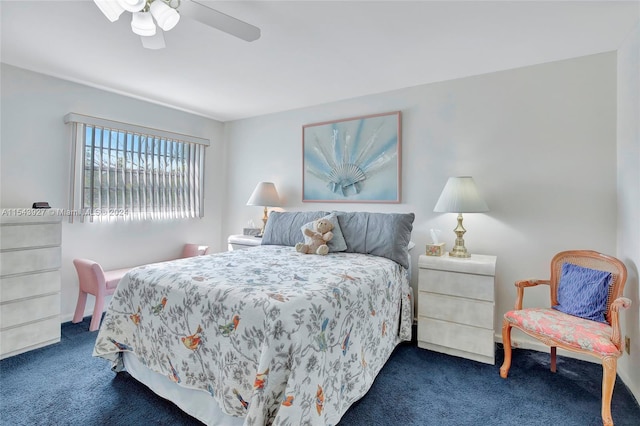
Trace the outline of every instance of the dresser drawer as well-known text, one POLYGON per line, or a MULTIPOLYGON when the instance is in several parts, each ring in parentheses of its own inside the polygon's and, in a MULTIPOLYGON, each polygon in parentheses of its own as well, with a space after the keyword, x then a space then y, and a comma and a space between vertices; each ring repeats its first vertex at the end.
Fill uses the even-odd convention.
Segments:
POLYGON ((418 316, 458 323, 493 330, 494 326, 494 304, 491 302, 454 297, 433 293, 419 292, 418 299, 418 316))
POLYGON ((12 249, 49 246, 59 246, 61 243, 61 228, 59 224, 45 224, 9 225, 0 226, 0 249, 12 249))
POLYGON ((5 251, 1 253, 0 260, 0 274, 3 276, 38 271, 56 270, 60 268, 61 264, 61 252, 60 247, 53 247, 49 248, 44 248, 28 250, 5 251))
POLYGON ((17 327, 0 331, 0 349, 1 359, 13 355, 60 341, 61 332, 60 323, 60 318, 57 316, 44 320, 30 323, 17 327))
POLYGON ((25 323, 39 320, 55 316, 59 322, 60 304, 60 293, 50 295, 32 298, 6 303, 0 305, 0 329, 4 329, 25 323))
POLYGON ((480 275, 444 271, 427 269, 420 269, 419 280, 419 290, 448 295, 482 300, 494 302, 494 276, 480 275))
POLYGON ((427 318, 418 318, 418 343, 423 342, 429 343, 470 353, 482 355, 489 357, 494 357, 495 351, 493 336, 493 330, 475 327, 427 318))
POLYGON ((9 277, 0 278, 0 303, 14 300, 27 298, 35 296, 60 292, 61 288, 61 280, 59 271, 46 272, 20 275, 9 277))

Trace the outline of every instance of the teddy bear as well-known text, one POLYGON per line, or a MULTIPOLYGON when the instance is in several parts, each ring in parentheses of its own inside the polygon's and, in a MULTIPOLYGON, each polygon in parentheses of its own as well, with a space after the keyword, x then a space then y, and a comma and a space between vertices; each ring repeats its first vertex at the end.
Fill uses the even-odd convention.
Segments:
POLYGON ((304 228, 303 234, 310 238, 311 242, 309 244, 301 243, 297 243, 295 247, 296 251, 305 254, 311 254, 326 255, 329 251, 327 244, 333 237, 332 229, 335 227, 329 220, 322 218, 315 221, 313 226, 314 230, 308 228, 304 228))

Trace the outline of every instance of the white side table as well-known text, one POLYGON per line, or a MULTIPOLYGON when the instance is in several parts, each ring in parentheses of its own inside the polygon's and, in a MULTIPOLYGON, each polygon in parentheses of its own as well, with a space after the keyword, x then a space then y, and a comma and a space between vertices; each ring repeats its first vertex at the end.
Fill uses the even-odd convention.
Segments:
POLYGON ((257 237, 239 234, 240 235, 232 235, 228 237, 228 251, 246 249, 250 247, 261 245, 262 239, 257 237))
POLYGON ((491 364, 495 364, 494 326, 495 278, 496 256, 473 255, 469 258, 461 259, 445 255, 440 257, 419 255, 418 334, 417 338, 419 347, 491 364))

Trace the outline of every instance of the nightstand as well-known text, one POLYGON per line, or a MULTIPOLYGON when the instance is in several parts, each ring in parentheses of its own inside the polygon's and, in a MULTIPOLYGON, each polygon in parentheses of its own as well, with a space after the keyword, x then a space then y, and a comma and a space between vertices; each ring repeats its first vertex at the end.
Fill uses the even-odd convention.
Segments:
POLYGON ((246 249, 250 247, 261 245, 262 239, 257 237, 239 234, 240 235, 232 235, 228 237, 228 251, 246 249))
POLYGON ((496 256, 474 255, 469 258, 461 259, 446 255, 437 257, 423 255, 419 256, 418 311, 418 346, 427 349, 490 364, 495 364, 494 326, 495 278, 496 256))

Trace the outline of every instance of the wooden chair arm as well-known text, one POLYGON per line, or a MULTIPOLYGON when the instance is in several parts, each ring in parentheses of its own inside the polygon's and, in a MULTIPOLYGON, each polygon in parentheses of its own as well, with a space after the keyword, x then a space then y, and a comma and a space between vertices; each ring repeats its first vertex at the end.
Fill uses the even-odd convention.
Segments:
POLYGON ((528 279, 524 280, 520 280, 515 282, 515 286, 519 288, 522 288, 536 286, 540 284, 544 284, 548 285, 550 284, 550 280, 528 279))
POLYGON ((515 310, 518 310, 522 309, 523 300, 524 294, 524 288, 536 286, 541 284, 550 285, 550 280, 530 279, 520 280, 516 281, 514 285, 516 286, 517 290, 517 296, 515 306, 515 310))
POLYGON ((615 299, 611 304, 611 309, 612 313, 615 312, 616 314, 619 312, 620 308, 626 309, 630 307, 632 303, 632 302, 629 298, 623 297, 622 297, 615 299))
POLYGON ((621 297, 616 299, 611 303, 610 310, 610 317, 611 321, 612 333, 611 340, 620 350, 621 346, 621 338, 619 322, 619 313, 620 309, 626 309, 630 307, 632 302, 629 298, 621 297))

